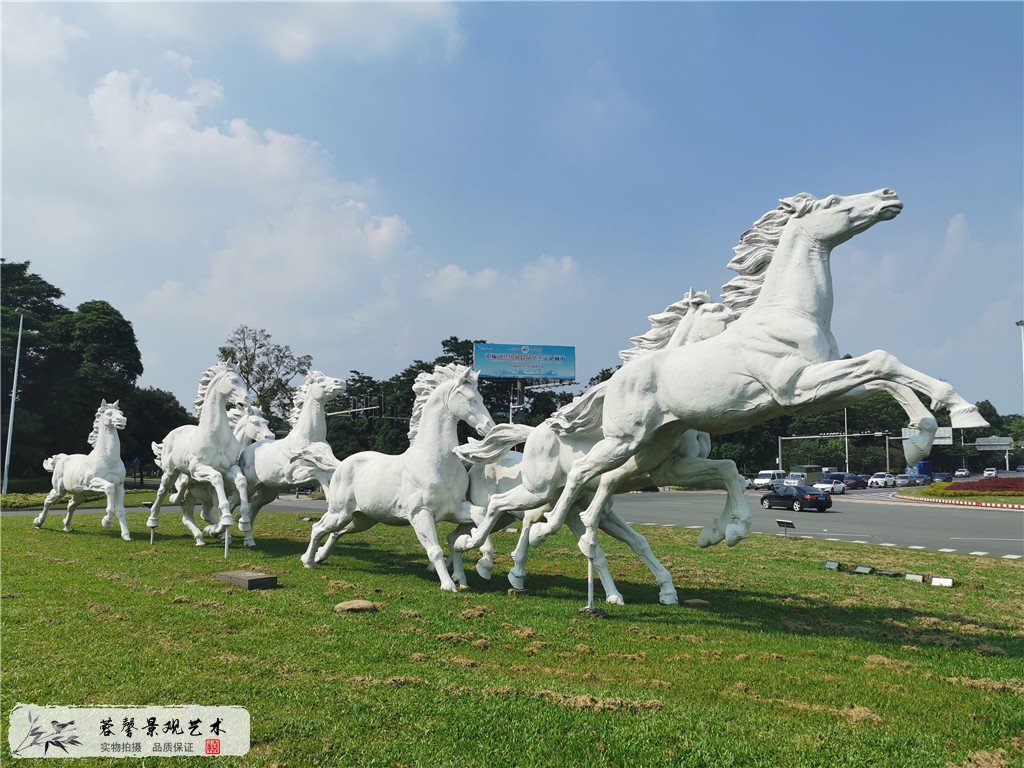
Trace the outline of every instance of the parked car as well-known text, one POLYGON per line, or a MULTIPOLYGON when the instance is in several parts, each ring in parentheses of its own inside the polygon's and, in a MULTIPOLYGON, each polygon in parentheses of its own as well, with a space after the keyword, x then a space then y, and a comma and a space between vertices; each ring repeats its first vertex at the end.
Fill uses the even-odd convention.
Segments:
POLYGON ((751 479, 744 476, 740 476, 744 479, 744 485, 745 489, 753 489, 754 485, 751 479))
POLYGON ((847 486, 844 481, 838 478, 834 477, 831 479, 824 479, 820 482, 814 484, 813 488, 828 494, 845 494, 847 486))
POLYGON ((1024 464, 1021 464, 1016 466, 1015 471, 1019 473, 1024 473, 1024 464))
POLYGON ((930 485, 933 481, 933 477, 926 474, 920 474, 911 476, 915 485, 920 486, 925 486, 930 485))
POLYGON ((895 487, 907 487, 916 485, 915 479, 911 475, 903 474, 895 475, 895 487))
POLYGON ((990 467, 983 470, 983 478, 993 478, 998 477, 998 469, 990 467))
POLYGON ((871 475, 865 474, 859 474, 856 476, 860 478, 864 481, 865 485, 864 487, 867 487, 867 482, 871 479, 871 475))
POLYGON ((970 476, 969 470, 965 468, 960 468, 962 469, 957 469, 954 473, 954 478, 965 478, 970 476))
POLYGON ((786 486, 801 486, 805 484, 806 480, 806 473, 793 472, 786 476, 783 484, 786 486))
POLYGON ((896 487, 896 478, 891 474, 884 472, 877 472, 871 476, 867 484, 869 488, 875 488, 896 487))
POLYGON ((864 478, 858 475, 850 473, 845 473, 839 476, 845 484, 848 490, 852 490, 863 489, 867 487, 867 480, 864 478))
POLYGON ((754 488, 764 490, 773 489, 782 485, 785 479, 785 473, 781 470, 761 470, 753 480, 754 488))
POLYGON ((953 478, 950 473, 940 472, 934 472, 931 479, 935 482, 951 482, 953 478))
POLYGON ((797 512, 808 507, 822 511, 829 509, 832 505, 831 497, 827 494, 821 492, 814 488, 805 486, 785 486, 775 491, 763 495, 760 502, 765 509, 776 507, 781 507, 797 512))

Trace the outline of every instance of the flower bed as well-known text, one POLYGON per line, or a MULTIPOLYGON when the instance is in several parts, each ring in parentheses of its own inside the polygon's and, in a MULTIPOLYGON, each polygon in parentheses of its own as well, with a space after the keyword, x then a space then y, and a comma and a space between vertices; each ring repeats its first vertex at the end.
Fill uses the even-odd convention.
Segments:
POLYGON ((1024 478, 989 478, 971 482, 943 483, 936 483, 924 489, 920 495, 939 498, 970 498, 979 496, 1016 497, 1024 496, 1024 478))

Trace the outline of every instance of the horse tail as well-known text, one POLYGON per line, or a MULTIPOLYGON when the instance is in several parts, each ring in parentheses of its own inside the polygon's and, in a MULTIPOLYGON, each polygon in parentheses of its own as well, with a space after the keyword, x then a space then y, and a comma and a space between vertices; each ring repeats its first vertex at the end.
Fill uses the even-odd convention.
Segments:
POLYGON ((340 463, 331 450, 329 445, 325 442, 316 442, 306 446, 291 456, 291 462, 302 462, 308 464, 320 471, 333 473, 340 463))
POLYGON ((60 453, 52 456, 44 460, 42 466, 46 471, 53 472, 59 468, 68 455, 63 453, 60 453))
POLYGON ((154 457, 154 462, 159 468, 163 469, 162 461, 163 443, 152 442, 151 447, 154 457))
POLYGON ((566 434, 594 431, 601 426, 604 400, 608 382, 605 381, 591 388, 565 406, 556 411, 547 421, 555 433, 566 434))
POLYGON ((535 427, 521 424, 497 424, 482 440, 470 439, 468 443, 455 448, 455 453, 463 460, 478 464, 488 464, 501 460, 514 446, 525 442, 535 427))

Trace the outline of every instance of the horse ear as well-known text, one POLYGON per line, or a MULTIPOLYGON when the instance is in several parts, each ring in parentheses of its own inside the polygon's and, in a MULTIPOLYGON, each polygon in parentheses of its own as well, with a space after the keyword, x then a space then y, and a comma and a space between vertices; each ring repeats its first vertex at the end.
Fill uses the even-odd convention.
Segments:
POLYGON ((115 407, 119 408, 119 399, 117 400, 116 400, 111 404, 114 408, 115 407))
POLYGON ((101 399, 101 403, 100 408, 104 408, 108 407, 108 404, 105 399, 101 399))

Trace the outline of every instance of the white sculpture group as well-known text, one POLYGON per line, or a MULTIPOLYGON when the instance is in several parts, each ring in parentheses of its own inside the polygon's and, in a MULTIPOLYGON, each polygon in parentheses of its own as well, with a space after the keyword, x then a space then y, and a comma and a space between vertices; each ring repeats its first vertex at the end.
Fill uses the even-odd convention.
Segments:
MULTIPOLYGON (((481 548, 477 572, 489 579, 494 560, 490 532, 514 519, 523 521, 509 581, 522 589, 528 550, 566 523, 596 567, 609 602, 622 603, 596 538, 598 528, 627 543, 652 571, 662 604, 678 602, 671 576, 641 537, 612 509, 613 494, 648 484, 710 485, 727 491, 723 513, 699 534, 698 545, 736 544, 750 532, 751 516, 734 461, 709 459, 710 435, 737 431, 787 413, 842 407, 882 390, 902 406, 919 436, 903 441, 907 462, 912 465, 929 453, 938 423, 915 392, 926 394, 934 407, 949 407, 953 427, 986 427, 977 409, 945 383, 907 367, 883 350, 841 361, 830 326, 834 298, 830 268, 831 250, 855 235, 900 213, 903 204, 891 189, 819 200, 805 193, 784 199, 742 236, 729 266, 740 274, 723 287, 721 304, 692 291, 651 320, 651 331, 634 339, 619 370, 535 427, 494 424, 479 395, 477 374, 465 366, 447 365, 417 376, 408 450, 395 457, 367 451, 337 461, 326 442, 325 403, 342 391, 342 382, 312 371, 296 394, 289 435, 275 441, 262 415, 250 404, 236 367, 221 361, 204 373, 195 405, 200 425, 179 427, 153 448, 164 474, 147 525, 155 528, 162 502, 175 483, 184 523, 201 546, 205 534, 222 535, 233 522, 234 508, 247 546, 255 546, 251 527, 259 510, 284 490, 317 480, 327 492, 327 512, 314 526, 302 561, 308 568, 325 560, 338 538, 381 523, 411 525, 446 591, 467 583, 461 553, 481 548), (437 536, 436 523, 451 522, 451 575, 437 536), (456 426, 465 420, 482 438, 459 447, 456 426), (193 518, 194 504, 201 503, 208 528, 200 531, 193 518)), ((127 541, 123 499, 124 467, 119 458, 116 430, 125 425, 117 404, 102 403, 90 441, 96 446, 89 456, 54 456, 44 465, 53 472, 53 489, 35 525, 41 526, 51 503, 70 490, 66 530, 81 492, 103 489, 108 495, 106 526, 116 514, 127 541)))

